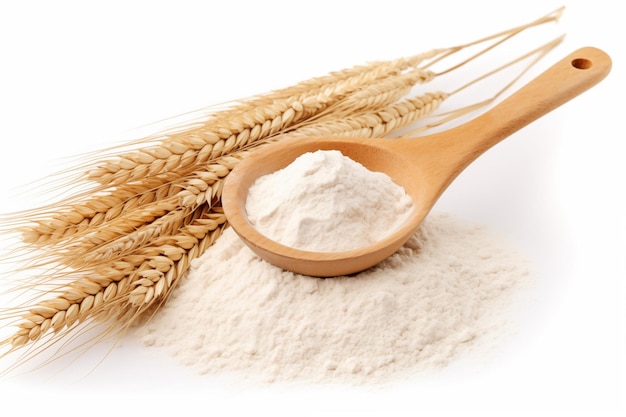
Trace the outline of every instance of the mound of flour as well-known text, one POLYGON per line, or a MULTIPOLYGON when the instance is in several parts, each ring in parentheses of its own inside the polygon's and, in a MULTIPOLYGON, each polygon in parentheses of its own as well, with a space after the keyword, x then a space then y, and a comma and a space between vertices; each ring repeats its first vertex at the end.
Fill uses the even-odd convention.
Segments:
POLYGON ((246 201, 246 210, 249 221, 257 230, 269 238, 290 247, 313 251, 333 252, 354 249, 380 241, 403 225, 414 205, 410 196, 386 174, 372 171, 336 150, 319 150, 302 154, 285 168, 261 177, 250 187, 246 201))
POLYGON ((377 266, 354 276, 322 279, 293 274, 272 266, 259 258, 229 229, 197 260, 166 303, 150 320, 134 330, 144 345, 158 349, 201 374, 235 374, 258 381, 302 381, 360 383, 377 383, 443 366, 496 334, 496 329, 505 322, 512 298, 528 280, 527 262, 480 227, 462 222, 446 214, 432 213, 414 236, 395 254, 377 266))

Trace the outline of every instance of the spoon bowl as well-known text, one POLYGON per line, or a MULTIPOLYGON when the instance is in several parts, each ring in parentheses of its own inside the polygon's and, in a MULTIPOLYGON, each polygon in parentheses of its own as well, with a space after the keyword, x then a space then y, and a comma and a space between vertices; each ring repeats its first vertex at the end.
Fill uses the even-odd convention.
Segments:
POLYGON ((564 58, 513 94, 486 112, 466 123, 446 131, 418 138, 402 139, 383 139, 327 137, 283 140, 263 147, 240 162, 226 178, 222 195, 222 203, 228 222, 244 242, 263 259, 284 269, 305 275, 327 277, 353 274, 374 266, 396 252, 416 231, 446 188, 467 166, 492 146, 600 82, 611 70, 611 58, 598 48, 586 47, 578 50, 564 58), (412 197, 414 205, 413 211, 403 226, 378 242, 352 250, 337 252, 317 252, 288 247, 270 239, 258 232, 248 220, 245 207, 249 187, 260 177, 284 168, 302 154, 319 150, 337 150, 371 170, 385 173, 412 197))

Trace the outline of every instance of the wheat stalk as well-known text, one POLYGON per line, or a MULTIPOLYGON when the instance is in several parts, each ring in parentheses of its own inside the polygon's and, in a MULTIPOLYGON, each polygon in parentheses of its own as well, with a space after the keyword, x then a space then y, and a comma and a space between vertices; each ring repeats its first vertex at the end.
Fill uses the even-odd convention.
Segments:
POLYGON ((286 132, 284 136, 289 137, 333 136, 354 137, 382 137, 409 125, 433 113, 450 95, 443 92, 435 92, 416 97, 410 97, 386 107, 377 111, 342 118, 310 123, 304 125, 295 130, 286 132))

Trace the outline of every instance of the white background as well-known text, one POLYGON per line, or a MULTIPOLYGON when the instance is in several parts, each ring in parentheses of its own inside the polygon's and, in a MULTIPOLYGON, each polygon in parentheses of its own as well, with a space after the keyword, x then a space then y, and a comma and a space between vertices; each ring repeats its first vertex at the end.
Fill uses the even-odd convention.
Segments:
POLYGON ((199 415, 353 415, 573 415, 606 416, 625 415, 625 238, 623 146, 624 46, 619 40, 625 35, 616 2, 597 1, 395 1, 315 1, 303 2, 271 1, 173 2, 138 2, 0 1, 0 180, 2 212, 31 207, 36 199, 19 194, 27 183, 56 170, 59 158, 106 147, 130 135, 135 128, 202 107, 290 85, 298 81, 368 61, 396 58, 469 41, 532 20, 565 4, 566 10, 560 24, 550 26, 553 34, 567 33, 564 43, 533 70, 533 74, 580 46, 595 45, 613 56, 613 70, 609 77, 590 91, 502 142, 469 167, 448 190, 435 208, 485 224, 495 234, 501 234, 532 260, 538 282, 529 304, 520 314, 517 334, 500 345, 497 353, 486 362, 459 361, 440 373, 380 390, 340 387, 237 387, 215 378, 194 376, 190 371, 124 342, 93 370, 93 361, 107 353, 103 348, 94 348, 88 368, 77 364, 58 374, 46 367, 34 373, 0 379, 0 400, 3 410, 24 414, 144 415, 153 412, 199 415))

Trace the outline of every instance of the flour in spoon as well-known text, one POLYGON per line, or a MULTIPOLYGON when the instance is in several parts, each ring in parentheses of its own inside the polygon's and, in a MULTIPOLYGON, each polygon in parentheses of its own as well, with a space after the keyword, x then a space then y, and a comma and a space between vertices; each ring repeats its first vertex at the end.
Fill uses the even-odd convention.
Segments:
POLYGON ((320 150, 303 154, 285 168, 259 178, 249 189, 246 205, 247 216, 255 228, 270 239, 291 247, 313 251, 340 251, 353 249, 377 242, 388 236, 404 224, 414 204, 410 196, 386 174, 372 171, 336 150, 320 150))

